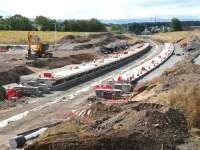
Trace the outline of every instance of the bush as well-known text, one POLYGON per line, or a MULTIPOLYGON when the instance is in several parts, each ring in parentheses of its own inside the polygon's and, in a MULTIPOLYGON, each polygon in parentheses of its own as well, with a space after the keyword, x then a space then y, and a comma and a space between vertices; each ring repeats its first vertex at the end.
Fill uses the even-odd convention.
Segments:
POLYGON ((182 31, 182 26, 180 20, 176 18, 174 18, 171 20, 170 27, 172 31, 182 31))
POLYGON ((183 110, 187 119, 188 125, 190 128, 195 127, 200 128, 200 121, 199 117, 200 113, 200 84, 198 83, 190 83, 186 84, 180 85, 175 88, 169 92, 168 97, 171 106, 183 110))

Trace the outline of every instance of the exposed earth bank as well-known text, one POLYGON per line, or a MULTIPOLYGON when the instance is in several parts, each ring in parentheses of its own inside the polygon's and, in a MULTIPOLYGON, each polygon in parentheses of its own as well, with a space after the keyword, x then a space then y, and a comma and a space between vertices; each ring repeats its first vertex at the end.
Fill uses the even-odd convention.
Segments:
POLYGON ((51 150, 55 149, 61 150, 64 145, 64 149, 69 150, 86 150, 90 149, 95 150, 111 150, 109 149, 118 150, 128 150, 132 149, 143 150, 147 149, 150 150, 157 150, 164 149, 169 150, 173 149, 178 145, 183 143, 188 136, 187 124, 183 114, 178 111, 162 105, 154 104, 137 103, 131 102, 127 104, 114 105, 112 106, 106 105, 100 102, 97 102, 90 107, 85 109, 85 113, 82 113, 79 117, 68 122, 63 123, 55 127, 51 128, 43 135, 33 144, 26 147, 25 150, 51 150))

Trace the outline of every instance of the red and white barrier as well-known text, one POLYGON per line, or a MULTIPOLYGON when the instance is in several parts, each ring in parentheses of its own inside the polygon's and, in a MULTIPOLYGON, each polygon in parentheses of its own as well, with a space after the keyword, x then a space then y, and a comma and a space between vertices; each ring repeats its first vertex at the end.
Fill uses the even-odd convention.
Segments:
POLYGON ((54 78, 54 73, 50 71, 45 71, 40 74, 39 75, 40 78, 54 78))
POLYGON ((137 67, 132 70, 131 70, 125 74, 121 74, 115 77, 114 80, 117 81, 118 81, 119 77, 123 79, 124 80, 133 80, 131 81, 135 80, 141 76, 149 72, 154 69, 159 65, 162 63, 171 56, 175 48, 173 44, 167 43, 165 43, 164 48, 164 50, 158 55, 148 61, 144 63, 144 62, 142 63, 137 67))

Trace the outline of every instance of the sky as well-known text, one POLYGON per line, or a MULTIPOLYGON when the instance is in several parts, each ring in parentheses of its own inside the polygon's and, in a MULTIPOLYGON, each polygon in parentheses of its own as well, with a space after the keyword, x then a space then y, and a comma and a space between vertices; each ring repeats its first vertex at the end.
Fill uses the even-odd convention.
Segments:
POLYGON ((16 14, 20 14, 27 17, 31 18, 35 18, 35 16, 42 15, 46 16, 50 18, 61 19, 88 19, 92 18, 103 19, 129 19, 150 18, 155 16, 161 18, 168 19, 174 17, 189 17, 193 18, 200 19, 200 0, 31 0, 0 0, 0 15, 5 16, 10 16, 16 14))

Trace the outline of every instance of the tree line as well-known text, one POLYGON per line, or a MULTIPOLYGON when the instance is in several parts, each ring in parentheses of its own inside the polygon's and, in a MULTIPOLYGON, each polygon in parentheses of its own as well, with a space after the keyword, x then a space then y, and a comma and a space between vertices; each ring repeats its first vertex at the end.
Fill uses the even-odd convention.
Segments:
MULTIPOLYGON (((190 26, 191 24, 191 22, 187 22, 187 21, 182 22, 178 19, 177 18, 173 18, 172 17, 171 22, 152 22, 136 23, 132 23, 124 26, 128 26, 129 27, 129 31, 134 32, 136 34, 141 34, 144 30, 149 28, 154 27, 155 27, 159 28, 163 26, 167 29, 163 32, 183 31, 181 30, 183 30, 183 26, 190 26)), ((199 24, 196 22, 194 22, 194 24, 199 24)))
POLYGON ((81 32, 102 32, 106 31, 106 26, 96 19, 84 20, 68 20, 60 21, 60 22, 54 19, 51 19, 44 16, 38 16, 34 19, 32 20, 28 18, 21 15, 16 15, 6 18, 2 18, 4 17, 0 16, 0 30, 12 30, 31 31, 54 31, 56 26, 56 30, 59 31, 81 32))
POLYGON ((186 30, 189 28, 187 27, 196 26, 200 26, 200 21, 181 21, 177 18, 172 18, 171 21, 167 22, 151 22, 135 23, 131 23, 122 25, 122 27, 126 29, 128 26, 128 31, 133 32, 136 34, 141 34, 147 27, 147 29, 152 27, 156 27, 159 28, 163 26, 165 27, 165 31, 163 32, 168 32, 179 31, 186 30))

